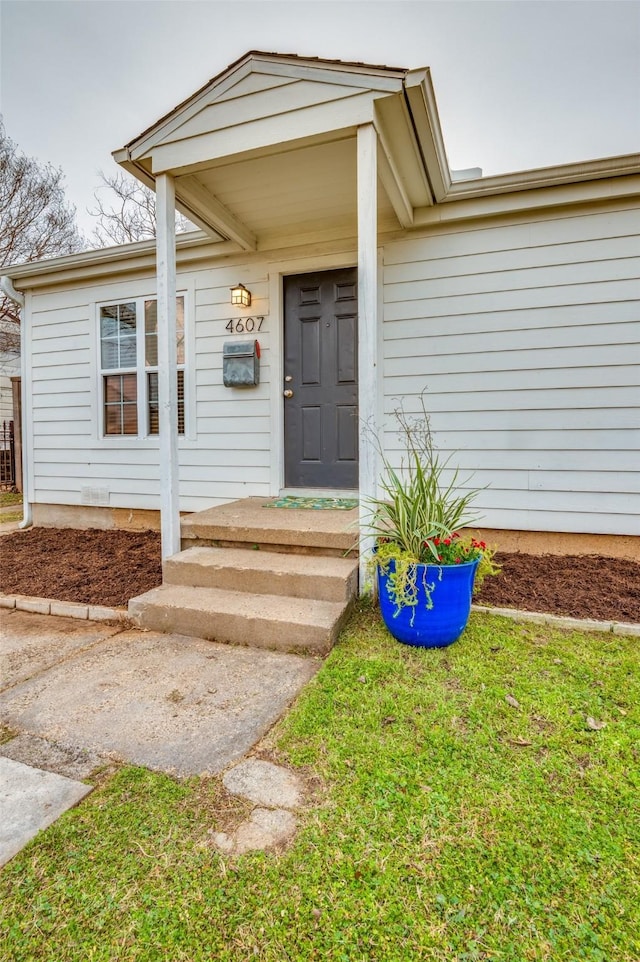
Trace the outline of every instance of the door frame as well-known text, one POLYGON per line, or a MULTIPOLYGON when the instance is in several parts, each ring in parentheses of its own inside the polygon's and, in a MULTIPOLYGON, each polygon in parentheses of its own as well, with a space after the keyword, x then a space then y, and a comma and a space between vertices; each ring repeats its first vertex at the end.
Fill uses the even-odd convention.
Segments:
POLYGON ((285 395, 293 395, 284 404, 284 458, 286 491, 320 495, 330 491, 339 497, 359 491, 358 344, 358 269, 351 267, 284 276, 284 325, 285 395))
MULTIPOLYGON (((343 251, 311 256, 293 256, 268 262, 270 333, 269 365, 270 369, 270 429, 271 443, 270 496, 278 496, 285 489, 284 476, 284 311, 283 280, 284 276, 346 268, 358 267, 358 254, 356 246, 343 251)), ((382 248, 378 248, 378 317, 383 318, 382 248)), ((378 371, 376 401, 378 423, 382 424, 383 400, 381 366, 378 371)), ((377 330, 378 346, 378 357, 382 359, 382 323, 377 330)), ((359 430, 359 456, 362 463, 363 435, 359 430)), ((359 410, 361 400, 359 378, 359 410)))

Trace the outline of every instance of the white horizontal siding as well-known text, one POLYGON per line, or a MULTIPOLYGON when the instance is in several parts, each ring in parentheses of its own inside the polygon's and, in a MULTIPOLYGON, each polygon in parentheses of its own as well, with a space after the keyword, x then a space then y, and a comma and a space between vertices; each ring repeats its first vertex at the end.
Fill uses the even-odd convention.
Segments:
MULTIPOLYGON (((538 333, 541 329, 536 329, 537 344, 543 339, 545 350, 570 349, 574 350, 581 346, 597 345, 617 347, 629 344, 637 344, 639 339, 637 320, 633 319, 622 323, 570 325, 542 328, 543 334, 538 333)), ((456 355, 482 354, 486 352, 487 332, 478 333, 466 331, 462 336, 450 333, 439 333, 429 342, 429 329, 426 327, 422 335, 425 351, 431 356, 442 354, 450 356, 452 343, 449 339, 454 337, 456 355)), ((530 328, 500 331, 495 337, 505 352, 511 352, 521 349, 527 351, 531 349, 533 336, 530 328)), ((404 358, 414 356, 415 352, 410 350, 410 344, 405 338, 397 343, 391 341, 387 349, 387 358, 404 358)))
MULTIPOLYGON (((179 440, 181 509, 193 510, 249 494, 268 495, 270 480, 270 397, 268 273, 264 262, 256 258, 246 267, 235 259, 218 266, 178 274, 177 290, 186 289, 188 302, 187 337, 190 362, 186 378, 188 436, 179 440), (261 385, 254 389, 225 389, 222 384, 222 354, 224 341, 259 338, 262 348, 261 385), (233 334, 224 329, 230 317, 266 316, 261 333, 233 334), (230 288, 241 279, 253 293, 252 309, 240 312, 230 306, 230 288)), ((83 486, 106 487, 112 507, 159 508, 158 439, 100 437, 101 417, 96 405, 99 380, 97 316, 96 304, 155 295, 155 280, 143 275, 112 282, 102 282, 89 289, 76 288, 35 293, 32 298, 32 367, 33 469, 36 500, 44 503, 81 504, 83 486)))
POLYGON ((608 304, 614 301, 636 300, 638 293, 638 280, 634 279, 611 282, 596 282, 588 284, 569 284, 565 286, 542 287, 511 291, 507 288, 493 292, 462 295, 451 294, 445 297, 438 296, 389 304, 385 308, 385 319, 390 322, 398 320, 415 319, 422 321, 427 319, 484 313, 493 313, 497 311, 553 307, 595 303, 608 304))
MULTIPOLYGON (((571 387, 544 386, 550 378, 541 378, 542 386, 535 385, 535 377, 531 372, 520 373, 494 371, 452 375, 448 380, 444 374, 439 377, 428 375, 430 388, 428 404, 431 415, 438 416, 443 412, 507 411, 519 417, 519 412, 546 411, 614 409, 615 425, 628 427, 638 423, 635 407, 638 389, 632 386, 602 387, 597 386, 571 387), (469 383, 478 380, 477 390, 469 383)), ((403 393, 419 392, 424 387, 425 375, 390 380, 393 394, 385 408, 389 413, 397 407, 397 399, 403 393)))
MULTIPOLYGON (((401 457, 390 414, 403 396, 407 410, 415 410, 423 389, 439 450, 460 465, 463 479, 474 471, 473 485, 485 486, 477 501, 486 525, 539 530, 640 533, 638 379, 640 348, 637 211, 611 210, 514 224, 438 230, 388 243, 384 251, 384 315, 383 336, 385 447, 394 464, 401 457)), ((179 439, 181 510, 196 510, 236 498, 268 495, 272 476, 271 395, 282 387, 272 382, 278 359, 272 356, 277 319, 268 300, 268 265, 263 255, 249 256, 245 264, 238 256, 178 275, 178 288, 186 287, 190 304, 187 383, 189 436, 179 439), (224 341, 258 339, 262 350, 260 387, 226 390, 222 384, 222 352, 224 341), (229 317, 265 316, 262 331, 236 335, 224 330, 229 317), (238 312, 229 305, 229 288, 241 279, 253 293, 250 310, 238 312)), ((103 439, 98 436, 96 303, 154 294, 154 278, 139 275, 93 287, 33 293, 32 385, 35 497, 42 503, 79 504, 84 485, 106 487, 112 507, 159 508, 157 439, 103 439)))
POLYGON ((273 318, 269 316, 268 275, 265 264, 256 258, 239 272, 237 267, 222 266, 199 274, 196 289, 195 351, 197 358, 195 388, 198 432, 197 447, 181 452, 180 492, 185 504, 195 509, 214 503, 212 497, 224 500, 269 493, 270 477, 270 411, 271 385, 269 350, 273 318), (249 341, 257 338, 261 346, 260 383, 256 388, 232 389, 224 388, 222 366, 223 346, 226 341, 249 341), (241 278, 252 293, 252 306, 240 313, 229 306, 229 288, 241 278), (265 317, 261 331, 231 333, 225 329, 230 317, 254 318, 265 317))
MULTIPOLYGON (((490 409, 479 403, 471 410, 473 399, 465 400, 453 395, 450 400, 448 395, 439 395, 433 397, 433 403, 429 403, 432 425, 436 428, 440 425, 449 432, 472 432, 480 430, 495 433, 517 431, 530 440, 543 440, 551 431, 581 433, 581 443, 587 444, 590 435, 598 439, 596 443, 601 446, 602 436, 599 432, 620 430, 624 432, 629 428, 638 428, 640 420, 636 411, 623 409, 622 413, 616 408, 591 407, 587 408, 564 408, 562 421, 550 428, 548 408, 533 409, 522 406, 505 410, 503 406, 490 409), (452 401, 461 405, 461 409, 452 409, 452 401)), ((394 403, 387 408, 390 414, 398 405, 394 403)), ((551 405, 551 410, 556 410, 560 404, 551 405)), ((476 401, 481 401, 476 394, 476 401)))
MULTIPOLYGON (((504 437, 504 431, 482 430, 486 446, 480 452, 472 447, 475 431, 459 432, 450 431, 445 435, 438 432, 438 449, 444 458, 450 452, 456 452, 450 463, 457 465, 465 477, 473 471, 490 471, 529 470, 533 472, 579 471, 586 477, 593 468, 593 451, 602 452, 596 473, 618 474, 627 472, 637 477, 638 454, 636 450, 616 450, 627 437, 626 433, 571 431, 569 440, 575 443, 573 448, 562 445, 563 430, 559 428, 554 432, 538 432, 522 431, 513 438, 519 445, 509 449, 499 447, 504 437), (535 447, 536 442, 543 445, 548 437, 547 446, 543 448, 535 447), (615 461, 609 455, 609 450, 615 454, 615 461)), ((387 452, 396 464, 401 458, 402 445, 396 434, 388 433, 385 438, 387 452)))
MULTIPOLYGON (((536 218, 505 227, 500 225, 461 226, 456 230, 436 232, 421 238, 409 237, 385 248, 385 266, 402 265, 438 259, 460 258, 473 254, 490 255, 519 250, 531 253, 532 260, 526 260, 527 264, 536 263, 536 252, 539 248, 581 244, 586 241, 594 242, 598 248, 603 239, 628 237, 636 240, 638 236, 638 209, 629 206, 603 213, 593 211, 579 214, 570 213, 548 219, 542 213, 536 218)), ((568 250, 564 255, 569 263, 580 249, 576 247, 573 251, 568 250)), ((499 258, 493 260, 493 269, 500 269, 501 262, 499 258)), ((590 260, 600 260, 599 255, 592 254, 590 260)), ((488 262, 483 265, 483 271, 489 269, 488 262)), ((635 245, 632 250, 637 253, 635 245)))
MULTIPOLYGON (((519 469, 531 472, 568 472, 573 477, 574 472, 580 471, 583 485, 591 485, 591 477, 606 475, 610 479, 615 475, 628 473, 633 476, 631 481, 623 480, 624 485, 637 483, 637 451, 615 451, 615 462, 607 456, 604 446, 608 439, 604 434, 591 436, 595 439, 593 447, 584 448, 584 440, 576 432, 574 439, 583 446, 578 449, 547 446, 543 451, 530 447, 521 449, 505 450, 495 446, 486 448, 479 452, 470 449, 456 450, 455 462, 463 473, 474 471, 490 471, 500 472, 519 469), (600 470, 592 472, 594 450, 600 451, 603 455, 600 460, 600 470)), ((484 432, 483 436, 491 444, 497 445, 503 436, 503 432, 484 432)), ((524 436, 527 441, 531 440, 528 434, 524 436)), ((463 440, 470 441, 471 435, 463 440)), ((393 449, 390 443, 389 450, 393 449)))
MULTIPOLYGON (((470 326, 468 315, 447 318, 446 330, 441 323, 434 332, 440 337, 460 335, 471 336, 475 333, 493 332, 500 334, 531 329, 545 331, 577 326, 593 326, 604 327, 611 323, 637 323, 637 300, 633 299, 604 303, 581 304, 505 310, 493 313, 480 313, 475 316, 473 326, 470 326)), ((384 335, 386 341, 401 340, 413 337, 416 331, 416 319, 395 320, 393 324, 385 326, 384 335)), ((418 326, 421 334, 429 334, 429 325, 425 323, 418 326)))
POLYGON ((464 479, 473 471, 473 485, 484 488, 475 501, 486 526, 576 532, 640 534, 640 248, 637 211, 618 210, 510 225, 437 232, 387 245, 384 254, 384 376, 385 448, 393 464, 399 464, 401 448, 392 414, 403 397, 405 410, 417 412, 422 391, 439 452, 460 467, 464 479))
POLYGON ((518 290, 561 288, 572 285, 582 285, 588 295, 592 284, 638 277, 640 270, 640 256, 596 262, 563 264, 548 267, 542 266, 518 270, 493 270, 479 275, 475 273, 438 277, 429 272, 427 279, 415 279, 397 283, 385 284, 385 303, 406 302, 408 296, 412 300, 483 293, 512 292, 518 290))
MULTIPOLYGON (((460 254, 448 257, 438 256, 426 258, 429 262, 429 276, 435 278, 499 273, 540 268, 549 268, 553 265, 582 264, 640 256, 640 238, 634 233, 626 236, 604 237, 594 240, 577 240, 569 244, 549 244, 536 247, 515 248, 500 251, 499 259, 495 257, 496 252, 460 254)), ((390 263, 384 274, 390 285, 418 280, 424 277, 424 261, 390 263)), ((432 249, 440 255, 440 245, 433 244, 432 249)))

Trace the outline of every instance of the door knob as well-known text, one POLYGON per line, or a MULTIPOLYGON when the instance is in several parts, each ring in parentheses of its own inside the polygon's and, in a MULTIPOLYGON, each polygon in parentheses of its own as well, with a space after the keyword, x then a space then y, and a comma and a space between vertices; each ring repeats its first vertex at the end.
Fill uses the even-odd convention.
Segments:
POLYGON ((293 397, 294 392, 290 389, 286 389, 288 390, 284 390, 283 394, 285 398, 289 398, 293 397))

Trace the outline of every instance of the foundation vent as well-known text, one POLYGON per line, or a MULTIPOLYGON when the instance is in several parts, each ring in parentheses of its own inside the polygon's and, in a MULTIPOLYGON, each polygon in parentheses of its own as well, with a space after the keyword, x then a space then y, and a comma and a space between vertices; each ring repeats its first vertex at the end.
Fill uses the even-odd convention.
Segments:
POLYGON ((109 489, 106 487, 97 487, 83 486, 81 489, 81 504, 88 506, 109 506, 110 498, 109 489))

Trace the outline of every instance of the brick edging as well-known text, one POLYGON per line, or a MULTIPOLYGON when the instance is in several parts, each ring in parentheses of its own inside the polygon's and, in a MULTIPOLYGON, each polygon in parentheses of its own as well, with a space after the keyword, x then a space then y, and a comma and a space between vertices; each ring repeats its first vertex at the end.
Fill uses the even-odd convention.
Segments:
MULTIPOLYGON (((21 610, 34 613, 53 615, 100 622, 113 622, 120 623, 130 621, 127 609, 96 605, 90 605, 28 596, 0 594, 0 608, 21 610)), ((472 605, 472 611, 509 618, 513 620, 553 625, 562 628, 622 635, 640 636, 640 624, 581 619, 515 609, 472 605)))
POLYGON ((35 613, 67 617, 98 622, 110 622, 121 623, 129 620, 127 609, 96 605, 90 605, 29 596, 0 594, 0 608, 20 610, 35 613))
POLYGON ((472 605, 472 611, 505 617, 513 620, 545 624, 562 628, 586 631, 593 631, 621 635, 640 636, 640 624, 636 624, 610 621, 600 621, 589 619, 581 619, 509 608, 497 608, 479 605, 472 605))

